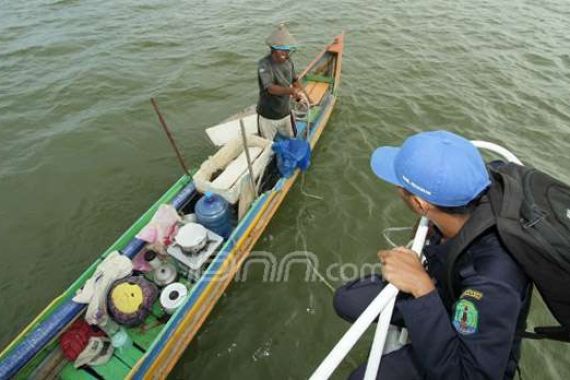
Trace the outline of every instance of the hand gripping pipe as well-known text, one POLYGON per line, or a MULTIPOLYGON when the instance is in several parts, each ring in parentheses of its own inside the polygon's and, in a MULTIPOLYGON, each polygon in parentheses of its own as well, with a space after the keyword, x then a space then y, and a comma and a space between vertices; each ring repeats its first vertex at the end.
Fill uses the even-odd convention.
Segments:
MULTIPOLYGON (((372 380, 376 379, 379 368, 384 347, 395 303, 396 296, 394 296, 380 315, 366 369, 364 380, 372 380)), ((420 256, 424 246, 428 229, 428 221, 426 217, 422 217, 417 229, 412 247, 412 250, 420 256)), ((390 284, 387 286, 394 286, 390 284)))
MULTIPOLYGON (((333 372, 364 333, 376 318, 388 305, 393 304, 398 293, 398 289, 389 283, 370 304, 355 322, 343 336, 311 376, 309 380, 315 380, 328 379, 333 372)), ((421 252, 424 244, 427 232, 427 219, 422 217, 415 236, 413 247, 421 252)), ((384 335, 380 351, 382 351, 389 324, 391 317, 391 312, 388 318, 380 318, 378 329, 384 335)))

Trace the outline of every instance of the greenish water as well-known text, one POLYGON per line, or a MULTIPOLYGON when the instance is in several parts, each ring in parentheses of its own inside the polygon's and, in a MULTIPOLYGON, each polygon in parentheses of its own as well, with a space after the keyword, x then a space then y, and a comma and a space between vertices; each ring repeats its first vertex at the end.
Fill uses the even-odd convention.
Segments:
MULTIPOLYGON (((302 44, 294 59, 301 68, 338 32, 346 30, 346 52, 340 101, 314 155, 310 176, 296 184, 255 249, 280 256, 306 249, 319 257, 319 269, 335 263, 374 263, 376 250, 387 246, 381 234, 384 228, 411 224, 412 219, 390 188, 371 175, 368 162, 371 151, 380 144, 397 144, 413 132, 441 128, 506 145, 523 160, 570 183, 570 4, 562 0, 542 1, 330 1, 132 1, 17 1, 0 0, 0 239, 2 246, 0 273, 0 347, 4 345, 73 280, 181 174, 148 100, 155 95, 189 162, 197 165, 214 151, 202 130, 256 101, 256 60, 266 53, 263 43, 271 25, 286 19, 302 44)), ((320 282, 305 282, 302 266, 285 282, 264 283, 262 269, 250 271, 247 281, 232 284, 172 374, 171 378, 306 378, 348 327, 332 311, 330 290, 320 282)), ((558 343, 524 342, 522 368, 525 378, 570 379, 570 347, 558 343)), ((369 334, 334 375, 341 379, 365 359, 371 338, 369 334)), ((539 299, 533 305, 531 325, 549 320, 539 299)))

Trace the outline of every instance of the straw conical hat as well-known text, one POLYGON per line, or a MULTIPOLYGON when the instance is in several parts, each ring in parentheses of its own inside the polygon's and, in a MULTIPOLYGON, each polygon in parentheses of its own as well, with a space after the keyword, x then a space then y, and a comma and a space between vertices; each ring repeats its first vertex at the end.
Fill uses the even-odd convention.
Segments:
POLYGON ((271 47, 272 46, 289 46, 293 47, 297 43, 295 39, 289 32, 285 24, 283 23, 278 25, 274 31, 270 34, 266 40, 266 44, 271 47))

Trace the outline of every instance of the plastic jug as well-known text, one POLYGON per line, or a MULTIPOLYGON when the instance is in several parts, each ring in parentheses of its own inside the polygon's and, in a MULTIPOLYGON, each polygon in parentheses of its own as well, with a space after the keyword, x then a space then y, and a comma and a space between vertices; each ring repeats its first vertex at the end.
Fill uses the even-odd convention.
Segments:
POLYGON ((226 240, 229 236, 233 228, 233 213, 228 202, 220 196, 211 192, 206 192, 206 194, 196 203, 195 212, 198 223, 202 224, 203 226, 221 236, 226 240))

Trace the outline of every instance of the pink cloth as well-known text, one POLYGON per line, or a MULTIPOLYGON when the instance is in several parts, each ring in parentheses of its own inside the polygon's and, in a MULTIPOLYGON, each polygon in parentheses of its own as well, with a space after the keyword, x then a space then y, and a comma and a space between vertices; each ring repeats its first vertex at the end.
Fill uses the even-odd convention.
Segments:
POLYGON ((170 244, 178 230, 177 222, 178 224, 181 220, 181 219, 173 205, 163 204, 158 209, 149 223, 138 233, 136 237, 152 245, 159 253, 165 253, 164 247, 170 244))
POLYGON ((146 252, 144 249, 136 255, 132 261, 133 265, 133 270, 141 272, 149 272, 153 269, 151 265, 146 261, 144 257, 146 252))

